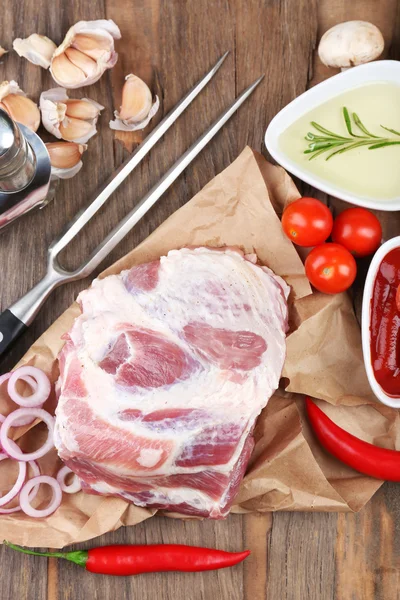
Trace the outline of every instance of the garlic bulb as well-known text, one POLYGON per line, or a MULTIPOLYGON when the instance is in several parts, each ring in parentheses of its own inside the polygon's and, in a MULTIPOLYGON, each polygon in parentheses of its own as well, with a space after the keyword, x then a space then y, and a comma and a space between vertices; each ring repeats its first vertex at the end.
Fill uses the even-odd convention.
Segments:
POLYGON ((42 93, 40 99, 40 107, 42 115, 42 121, 45 129, 59 139, 85 144, 92 136, 96 134, 96 124, 101 110, 105 107, 94 101, 86 98, 78 99, 69 99, 65 89, 61 88, 55 88, 42 93))
POLYGON ((9 52, 0 46, 0 58, 5 54, 9 52))
POLYGON ((14 40, 13 47, 19 56, 26 58, 29 62, 47 69, 49 68, 53 54, 56 49, 56 44, 47 37, 35 33, 24 39, 18 38, 14 40))
POLYGON ((146 127, 149 122, 158 110, 160 104, 157 95, 153 104, 151 91, 144 81, 132 74, 128 74, 122 92, 122 103, 119 111, 114 111, 115 119, 109 123, 110 128, 114 130, 125 131, 134 131, 146 127))
POLYGON ((119 28, 112 20, 80 21, 69 29, 62 44, 55 50, 51 62, 50 70, 54 80, 63 87, 71 89, 93 84, 99 79, 106 69, 112 68, 117 61, 118 55, 114 50, 114 39, 120 39, 121 35, 119 28))
POLYGON ((83 165, 81 158, 82 154, 88 147, 84 144, 79 144, 71 142, 56 142, 52 143, 46 143, 46 146, 49 153, 51 164, 51 174, 53 179, 69 179, 79 172, 83 165))
POLYGON ((30 128, 31 130, 36 132, 40 124, 40 114, 39 109, 33 101, 26 97, 26 93, 22 91, 14 80, 9 81, 3 81, 0 85, 0 107, 8 113, 12 118, 14 120, 30 128))

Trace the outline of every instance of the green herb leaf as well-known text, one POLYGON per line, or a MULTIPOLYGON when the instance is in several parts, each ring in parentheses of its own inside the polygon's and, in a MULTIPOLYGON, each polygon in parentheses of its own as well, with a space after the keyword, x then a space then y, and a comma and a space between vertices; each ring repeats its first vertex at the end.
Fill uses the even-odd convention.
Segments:
POLYGON ((349 112, 347 108, 343 106, 343 116, 345 121, 346 127, 349 133, 352 137, 359 138, 363 138, 366 136, 361 136, 354 133, 352 130, 351 120, 349 112))
POLYGON ((385 127, 385 126, 380 125, 380 127, 398 136, 400 136, 400 132, 397 131, 393 129, 385 127))
POLYGON ((387 140, 382 142, 376 143, 369 147, 368 149, 375 149, 384 147, 389 146, 396 145, 400 145, 400 141, 391 141, 387 140))
POLYGON ((344 137, 334 133, 329 130, 328 130, 317 123, 313 121, 311 124, 314 128, 323 133, 326 134, 331 137, 338 138, 336 139, 350 140, 351 138, 344 137))
POLYGON ((380 137, 376 136, 370 132, 369 132, 356 113, 354 111, 353 116, 353 118, 354 122, 359 129, 368 136, 374 138, 378 138, 380 137))

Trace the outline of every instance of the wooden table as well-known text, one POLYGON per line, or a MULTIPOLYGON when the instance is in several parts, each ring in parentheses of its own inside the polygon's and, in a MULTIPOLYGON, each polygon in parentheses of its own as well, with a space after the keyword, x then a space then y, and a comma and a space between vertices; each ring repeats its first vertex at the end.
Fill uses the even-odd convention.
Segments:
MULTIPOLYGON (((234 97, 261 73, 267 74, 262 86, 141 223, 106 260, 105 267, 129 251, 237 156, 246 143, 260 150, 266 125, 279 109, 310 86, 332 74, 317 61, 314 51, 320 34, 334 23, 351 19, 371 20, 384 31, 388 57, 400 59, 400 0, 158 0, 19 0, 4 0, 0 26, 0 44, 10 50, 13 39, 38 32, 60 42, 69 26, 81 19, 113 18, 122 29, 119 64, 86 93, 108 107, 101 119, 100 134, 90 142, 81 174, 61 184, 55 201, 42 212, 19 221, 0 238, 0 262, 2 266, 1 307, 7 307, 44 275, 46 246, 103 181, 120 164, 126 153, 108 128, 111 108, 119 106, 122 77, 131 72, 143 77, 160 95, 164 115, 226 49, 232 52, 216 79, 151 153, 68 252, 65 261, 68 266, 76 265, 129 209, 234 97)), ((196 522, 153 518, 133 528, 122 529, 96 540, 96 544, 121 543, 183 542, 235 550, 246 546, 256 550, 245 564, 229 570, 202 574, 163 574, 117 579, 91 575, 68 563, 22 556, 1 548, 1 600, 97 600, 134 598, 142 600, 223 600, 393 600, 400 597, 399 487, 385 484, 360 514, 323 514, 281 513, 230 517, 224 522, 196 522)), ((57 289, 31 329, 12 350, 3 368, 12 366, 35 339, 67 307, 87 282, 79 282, 57 289)), ((54 86, 48 73, 11 53, 0 63, 0 79, 16 79, 22 88, 36 99, 41 91, 54 86)), ((387 238, 400 232, 399 214, 380 214, 387 238)))

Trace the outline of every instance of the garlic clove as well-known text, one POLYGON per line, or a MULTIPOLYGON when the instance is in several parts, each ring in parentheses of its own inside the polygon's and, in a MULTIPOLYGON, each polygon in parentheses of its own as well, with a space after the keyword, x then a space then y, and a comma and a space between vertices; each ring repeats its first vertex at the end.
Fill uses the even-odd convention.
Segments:
POLYGON ((92 136, 96 134, 96 125, 100 112, 104 107, 93 100, 85 98, 79 100, 69 99, 65 89, 63 88, 55 88, 42 93, 40 99, 40 107, 42 114, 42 121, 45 128, 59 139, 85 144, 92 136))
POLYGON ((97 119, 100 113, 104 108, 103 106, 94 101, 89 99, 84 98, 79 100, 74 99, 70 99, 66 101, 66 116, 85 120, 92 119, 97 119))
POLYGON ((60 85, 67 88, 79 87, 84 84, 87 78, 86 74, 78 67, 69 60, 65 53, 64 53, 52 58, 50 70, 54 80, 60 85))
POLYGON ((56 48, 56 44, 47 37, 35 33, 24 39, 18 38, 13 41, 13 47, 19 56, 26 58, 29 61, 34 64, 42 67, 48 69, 50 65, 52 56, 56 48))
POLYGON ((116 63, 118 56, 114 49, 114 40, 121 37, 120 30, 112 20, 97 20, 95 21, 80 21, 70 28, 61 44, 56 50, 53 56, 50 70, 53 77, 58 84, 68 88, 75 88, 94 83, 99 79, 106 69, 112 68, 116 63), (78 65, 80 71, 87 71, 83 78, 77 74, 75 78, 71 73, 67 78, 59 67, 58 59, 61 55, 67 57, 65 53, 69 48, 82 53, 90 60, 95 61, 96 69, 87 61, 83 67, 83 58, 76 53, 70 53, 69 59, 78 65))
POLYGON ((55 142, 51 143, 46 143, 46 147, 49 153, 51 163, 52 167, 63 169, 69 169, 75 166, 80 162, 83 152, 87 149, 87 145, 71 142, 55 142))
POLYGON ((26 94, 22 91, 14 80, 9 81, 3 81, 0 85, 0 99, 1 107, 16 121, 25 125, 36 132, 40 124, 40 113, 38 107, 33 101, 26 97, 26 94))
POLYGON ((122 103, 119 116, 121 120, 130 120, 136 123, 141 121, 146 118, 152 107, 152 95, 150 90, 146 83, 138 77, 132 74, 127 76, 122 92, 122 103))
POLYGON ((63 168, 51 167, 51 179, 52 181, 60 179, 69 179, 73 177, 80 171, 83 166, 83 162, 79 161, 75 166, 68 168, 63 168))
POLYGON ((0 58, 5 54, 9 52, 0 46, 0 58))
POLYGON ((73 64, 81 69, 87 77, 91 77, 95 76, 98 71, 98 66, 96 62, 91 58, 85 54, 74 48, 70 47, 66 49, 65 54, 67 57, 73 64))
POLYGON ((71 47, 75 48, 79 50, 96 61, 104 56, 105 54, 110 52, 111 48, 111 43, 109 39, 101 36, 84 34, 77 34, 73 42, 71 47))
POLYGON ((41 93, 39 105, 41 112, 43 125, 48 132, 61 140, 61 135, 59 129, 60 124, 64 119, 66 115, 66 109, 67 107, 65 102, 68 100, 68 96, 64 88, 54 88, 41 93))
POLYGON ((149 122, 158 110, 160 102, 157 96, 153 104, 151 91, 145 82, 135 75, 131 74, 127 76, 122 92, 122 103, 119 111, 115 111, 115 120, 109 123, 111 129, 123 131, 134 131, 146 127, 149 122))
POLYGON ((94 125, 90 122, 79 119, 72 117, 66 117, 60 124, 60 132, 62 139, 69 141, 74 141, 78 142, 85 143, 96 133, 96 129, 94 125))

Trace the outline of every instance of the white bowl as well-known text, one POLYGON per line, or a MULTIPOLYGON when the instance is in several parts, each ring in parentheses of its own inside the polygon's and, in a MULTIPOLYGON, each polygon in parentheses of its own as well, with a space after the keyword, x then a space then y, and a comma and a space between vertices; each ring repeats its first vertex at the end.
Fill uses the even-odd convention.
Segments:
POLYGON ((362 313, 362 342, 364 361, 367 374, 370 385, 375 395, 382 403, 395 408, 400 408, 400 398, 395 398, 387 395, 376 380, 372 366, 371 360, 370 343, 371 298, 372 298, 374 284, 378 269, 384 257, 393 249, 400 247, 400 235, 387 241, 378 249, 371 262, 366 279, 363 296, 362 313))
POLYGON ((278 142, 281 134, 293 123, 298 120, 301 116, 334 97, 362 84, 384 81, 400 84, 400 61, 384 60, 386 61, 377 61, 354 67, 334 76, 310 89, 291 102, 276 115, 268 126, 265 136, 265 144, 269 152, 276 161, 288 171, 314 187, 326 193, 356 205, 382 210, 391 211, 400 210, 400 195, 394 199, 377 199, 357 196, 305 170, 289 158, 280 150, 278 142))

